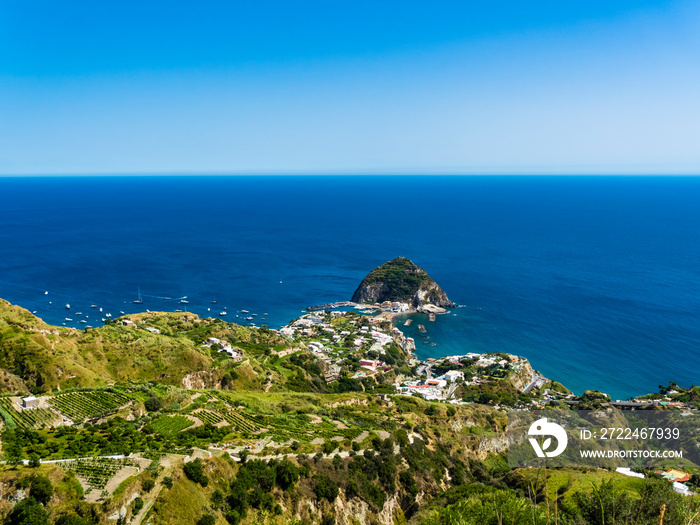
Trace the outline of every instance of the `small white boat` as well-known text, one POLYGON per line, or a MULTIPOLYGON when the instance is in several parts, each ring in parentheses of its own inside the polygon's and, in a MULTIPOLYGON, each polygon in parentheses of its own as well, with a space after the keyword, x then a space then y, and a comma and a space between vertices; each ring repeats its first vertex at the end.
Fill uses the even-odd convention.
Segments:
POLYGON ((106 318, 103 317, 101 320, 103 321, 101 322, 106 322, 106 318))
POLYGON ((76 315, 82 315, 82 312, 76 312, 76 315))
POLYGON ((282 284, 283 281, 282 282, 280 279, 279 284, 282 284))
POLYGON ((36 310, 31 313, 35 314, 37 313, 37 312, 36 310))
POLYGON ((249 316, 244 319, 251 321, 253 320, 253 317, 251 316, 249 316))
POLYGON ((241 313, 249 313, 248 310, 241 310, 241 313))
POLYGON ((106 315, 105 313, 105 317, 110 318, 112 317, 112 314, 111 313, 107 313, 106 315))
POLYGON ((120 311, 120 314, 124 315, 126 313, 124 311, 120 311))
POLYGON ((70 304, 66 304, 65 307, 66 309, 70 309, 70 304))
POLYGON ((222 311, 218 314, 221 316, 223 316, 227 315, 227 312, 226 311, 222 311))
POLYGON ((47 291, 45 291, 45 295, 48 295, 49 292, 47 291))
POLYGON ((207 308, 207 311, 210 311, 210 308, 207 308))
POLYGON ((52 301, 51 302, 50 300, 49 305, 52 305, 52 301))
POLYGON ((74 320, 70 318, 65 318, 65 321, 67 322, 71 322, 74 320))
POLYGON ((101 308, 100 306, 99 311, 102 312, 103 310, 102 306, 101 308))
POLYGON ((97 308, 97 305, 94 305, 94 304, 89 307, 91 308, 97 308))
POLYGON ((79 322, 83 323, 87 323, 87 321, 86 320, 82 320, 79 322))
POLYGON ((254 316, 252 317, 257 317, 258 314, 254 313, 250 315, 254 316))

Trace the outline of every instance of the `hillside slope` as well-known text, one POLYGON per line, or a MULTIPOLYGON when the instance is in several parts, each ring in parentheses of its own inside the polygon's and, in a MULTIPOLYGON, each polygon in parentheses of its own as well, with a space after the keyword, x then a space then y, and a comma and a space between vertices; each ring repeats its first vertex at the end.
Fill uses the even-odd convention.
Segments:
POLYGON ((191 313, 152 313, 127 316, 104 326, 83 331, 64 327, 51 326, 22 308, 0 299, 0 391, 12 392, 29 390, 36 393, 48 391, 57 387, 87 387, 127 381, 157 381, 178 386, 186 376, 211 370, 221 356, 200 344, 208 337, 215 336, 245 346, 263 344, 267 347, 284 344, 284 340, 269 331, 250 329, 216 319, 202 319, 191 313), (145 328, 156 328, 162 333, 151 333, 145 328), (134 323, 126 326, 120 322, 128 319, 134 323))

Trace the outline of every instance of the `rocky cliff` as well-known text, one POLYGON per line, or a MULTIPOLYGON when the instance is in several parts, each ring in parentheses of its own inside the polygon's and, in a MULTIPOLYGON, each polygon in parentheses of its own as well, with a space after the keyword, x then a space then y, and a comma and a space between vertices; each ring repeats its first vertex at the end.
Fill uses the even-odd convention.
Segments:
POLYGON ((455 306, 435 281, 428 276, 427 272, 405 257, 399 257, 383 264, 369 273, 363 280, 353 295, 352 301, 359 303, 371 303, 387 301, 396 301, 408 303, 415 307, 429 304, 441 307, 451 307, 455 306))

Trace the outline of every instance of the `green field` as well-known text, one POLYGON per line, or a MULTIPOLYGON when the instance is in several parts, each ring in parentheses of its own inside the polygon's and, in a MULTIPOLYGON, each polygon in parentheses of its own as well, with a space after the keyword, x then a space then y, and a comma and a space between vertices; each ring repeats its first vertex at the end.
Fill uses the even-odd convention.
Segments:
POLYGON ((171 436, 193 425, 195 422, 184 416, 169 416, 163 415, 151 422, 151 427, 157 432, 166 436, 171 436))

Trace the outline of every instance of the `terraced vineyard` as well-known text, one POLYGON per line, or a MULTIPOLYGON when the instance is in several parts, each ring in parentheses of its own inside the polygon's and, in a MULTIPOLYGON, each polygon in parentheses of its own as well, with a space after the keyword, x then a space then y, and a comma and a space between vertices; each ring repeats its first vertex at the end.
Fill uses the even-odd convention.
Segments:
POLYGON ((192 413, 192 415, 196 417, 206 424, 209 423, 213 425, 217 425, 225 420, 220 414, 207 410, 200 410, 192 413))
POLYGON ((259 425, 246 418, 236 411, 232 409, 219 409, 219 413, 229 424, 233 425, 236 430, 247 432, 255 432, 261 428, 259 425))
POLYGON ((89 419, 94 419, 107 416, 129 401, 130 397, 123 393, 97 390, 95 391, 73 392, 59 395, 49 399, 49 403, 59 411, 74 421, 79 421, 89 419))
POLYGON ((15 426, 21 428, 41 428, 43 425, 49 427, 58 420, 58 416, 50 410, 43 408, 35 408, 22 410, 18 410, 9 397, 4 397, 0 399, 0 408, 2 412, 3 419, 7 428, 12 428, 15 426))
POLYGON ((177 415, 175 416, 169 416, 163 415, 154 420, 151 424, 152 428, 158 433, 168 436, 169 434, 171 436, 193 425, 193 421, 186 417, 177 415))
POLYGON ((89 459, 78 459, 63 463, 61 466, 65 469, 73 472, 89 486, 89 490, 94 489, 102 490, 113 476, 121 469, 128 466, 136 466, 134 462, 127 458, 120 459, 98 458, 93 458, 89 459))

